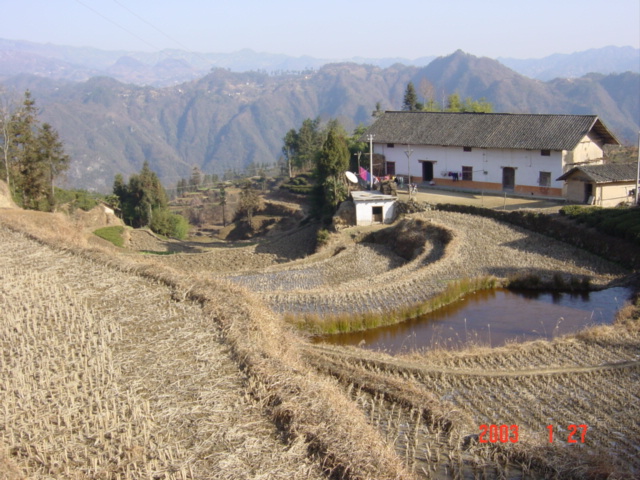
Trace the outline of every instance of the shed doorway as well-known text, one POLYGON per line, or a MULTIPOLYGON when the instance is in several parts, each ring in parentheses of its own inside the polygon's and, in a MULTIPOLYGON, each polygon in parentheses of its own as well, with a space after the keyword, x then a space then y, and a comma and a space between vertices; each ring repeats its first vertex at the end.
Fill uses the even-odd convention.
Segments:
POLYGON ((515 168, 511 167, 503 167, 502 184, 503 190, 515 190, 515 168))
POLYGON ((584 187, 585 187, 584 203, 590 205, 592 205, 594 200, 593 185, 592 183, 585 183, 584 187))
POLYGON ((373 223, 382 223, 383 221, 383 207, 381 206, 373 206, 372 209, 372 217, 373 223))

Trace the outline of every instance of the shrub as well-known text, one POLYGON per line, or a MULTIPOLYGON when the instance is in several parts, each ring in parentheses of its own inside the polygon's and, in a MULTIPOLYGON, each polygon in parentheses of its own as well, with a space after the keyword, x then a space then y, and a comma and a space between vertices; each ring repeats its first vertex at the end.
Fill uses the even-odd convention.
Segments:
POLYGON ((330 235, 329 231, 325 229, 320 229, 317 233, 316 240, 316 244, 318 248, 323 246, 327 244, 329 239, 330 235))
POLYGON ((189 230, 189 222, 181 215, 172 213, 166 210, 153 210, 152 219, 149 225, 152 231, 161 235, 182 239, 186 238, 189 230))

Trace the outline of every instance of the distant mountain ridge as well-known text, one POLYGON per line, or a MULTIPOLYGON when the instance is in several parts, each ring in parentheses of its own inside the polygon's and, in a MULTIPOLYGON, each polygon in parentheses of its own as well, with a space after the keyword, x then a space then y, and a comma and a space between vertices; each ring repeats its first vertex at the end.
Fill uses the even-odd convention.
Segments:
POLYGON ((629 46, 621 47, 610 46, 606 47, 567 54, 555 54, 539 59, 526 59, 498 58, 497 60, 506 66, 528 77, 545 81, 557 78, 578 78, 590 73, 599 73, 603 74, 631 72, 640 73, 640 50, 629 46))
MULTIPOLYGON (((385 68, 353 63, 327 64, 317 69, 276 75, 253 71, 238 73, 221 67, 193 80, 166 87, 141 86, 102 76, 79 82, 22 74, 4 78, 2 84, 19 95, 29 88, 41 111, 42 120, 51 123, 59 132, 73 161, 68 175, 69 185, 109 191, 116 173, 130 174, 139 170, 146 159, 167 186, 175 185, 179 178, 189 176, 192 167, 197 164, 204 172, 221 174, 230 169, 242 169, 253 163, 274 163, 281 156, 282 140, 288 129, 298 128, 305 118, 338 119, 349 131, 359 124, 369 125, 377 102, 383 109, 400 110, 406 84, 412 80, 420 97, 427 94, 442 102, 451 93, 489 100, 497 112, 597 114, 620 140, 635 145, 640 127, 640 73, 591 74, 575 79, 557 79, 546 82, 525 77, 495 60, 458 52, 435 59, 422 68, 395 63, 385 68)), ((137 58, 127 58, 117 62, 120 68, 136 66, 137 58)), ((189 68, 176 60, 179 68, 189 68)))
MULTIPOLYGON (((171 49, 151 53, 130 51, 108 51, 86 47, 72 47, 13 40, 0 39, 0 79, 21 73, 32 74, 54 79, 81 81, 97 76, 110 76, 122 82, 143 85, 168 86, 202 77, 215 68, 224 68, 234 72, 259 71, 278 74, 319 69, 326 64, 347 62, 370 65, 386 68, 396 64, 419 67, 427 66, 436 56, 426 56, 411 60, 404 58, 379 58, 321 59, 308 56, 294 57, 281 54, 260 53, 247 49, 229 53, 202 53, 171 49)), ((525 76, 546 81, 556 78, 570 78, 582 76, 588 73, 622 73, 629 71, 640 74, 640 50, 632 47, 616 47, 610 46, 571 54, 555 54, 539 59, 497 58, 499 62, 525 76)))

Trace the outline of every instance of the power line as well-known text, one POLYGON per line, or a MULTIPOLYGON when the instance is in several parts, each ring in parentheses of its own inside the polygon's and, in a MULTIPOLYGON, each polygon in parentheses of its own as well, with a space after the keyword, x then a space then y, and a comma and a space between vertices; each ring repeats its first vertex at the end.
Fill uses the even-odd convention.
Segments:
POLYGON ((111 19, 87 4, 80 0, 76 0, 76 2, 82 5, 107 21, 133 36, 144 43, 156 50, 160 50, 160 48, 152 44, 135 33, 111 19))
POLYGON ((179 41, 172 37, 162 30, 133 11, 125 5, 117 0, 113 0, 113 2, 120 6, 132 15, 164 36, 168 39, 175 43, 185 50, 189 52, 193 53, 190 48, 186 46, 179 41))

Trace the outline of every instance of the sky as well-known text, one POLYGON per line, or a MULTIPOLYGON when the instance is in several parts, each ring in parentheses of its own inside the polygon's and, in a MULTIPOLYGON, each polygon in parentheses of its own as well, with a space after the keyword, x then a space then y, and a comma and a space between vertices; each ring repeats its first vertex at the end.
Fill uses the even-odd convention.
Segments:
POLYGON ((306 55, 322 59, 377 58, 398 57, 412 60, 420 57, 448 55, 459 49, 477 56, 519 58, 540 58, 556 53, 570 53, 612 45, 640 48, 640 0, 384 0, 49 0, 0 0, 2 16, 0 38, 61 45, 93 47, 105 50, 154 51, 173 49, 211 53, 230 53, 247 48, 255 51, 299 57, 306 55))

